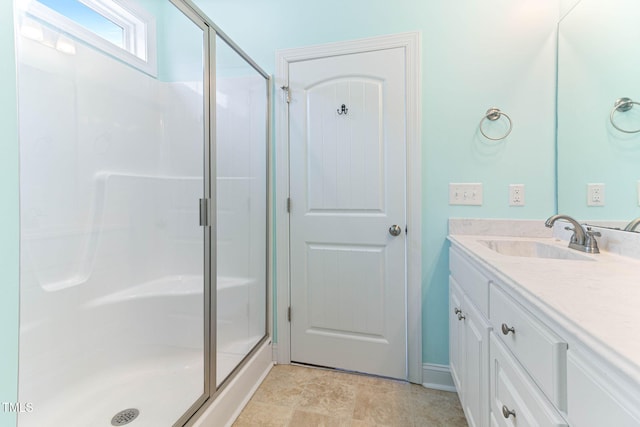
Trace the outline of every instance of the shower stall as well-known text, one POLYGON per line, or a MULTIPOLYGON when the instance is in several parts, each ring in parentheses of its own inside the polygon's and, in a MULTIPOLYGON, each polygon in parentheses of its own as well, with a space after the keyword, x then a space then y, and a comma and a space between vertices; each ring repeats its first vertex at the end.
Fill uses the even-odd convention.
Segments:
POLYGON ((269 347, 268 305, 269 77, 188 0, 15 0, 20 144, 20 189, 21 243, 19 401, 31 403, 31 411, 18 414, 18 427, 133 425, 157 427, 191 425, 229 387, 260 349, 269 347))

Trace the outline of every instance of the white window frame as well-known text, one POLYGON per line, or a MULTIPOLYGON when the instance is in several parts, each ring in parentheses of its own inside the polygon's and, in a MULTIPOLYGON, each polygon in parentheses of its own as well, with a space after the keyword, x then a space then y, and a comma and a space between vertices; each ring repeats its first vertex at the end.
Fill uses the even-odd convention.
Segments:
POLYGON ((135 4, 132 0, 78 0, 78 1, 123 29, 123 47, 118 46, 107 40, 73 20, 46 6, 37 0, 33 0, 29 5, 26 12, 35 18, 51 25, 119 60, 124 62, 152 76, 157 78, 156 25, 155 17, 135 4))

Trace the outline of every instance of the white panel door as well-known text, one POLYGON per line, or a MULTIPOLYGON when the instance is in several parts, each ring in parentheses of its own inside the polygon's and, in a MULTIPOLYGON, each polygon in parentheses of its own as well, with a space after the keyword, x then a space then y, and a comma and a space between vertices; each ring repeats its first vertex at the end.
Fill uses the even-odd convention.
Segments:
POLYGON ((406 218, 405 69, 404 48, 391 49, 295 62, 289 65, 290 109, 290 194, 292 205, 290 221, 291 275, 291 361, 358 371, 397 378, 406 378, 406 218), (396 224, 401 231, 397 236, 390 234, 390 228, 396 224))

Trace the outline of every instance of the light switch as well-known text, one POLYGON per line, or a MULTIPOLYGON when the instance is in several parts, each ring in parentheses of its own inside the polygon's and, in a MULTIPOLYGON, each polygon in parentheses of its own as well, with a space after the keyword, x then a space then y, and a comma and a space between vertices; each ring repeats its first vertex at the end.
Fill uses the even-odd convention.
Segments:
POLYGON ((483 190, 482 183, 449 183, 449 205, 472 205, 481 206, 483 201, 483 190))

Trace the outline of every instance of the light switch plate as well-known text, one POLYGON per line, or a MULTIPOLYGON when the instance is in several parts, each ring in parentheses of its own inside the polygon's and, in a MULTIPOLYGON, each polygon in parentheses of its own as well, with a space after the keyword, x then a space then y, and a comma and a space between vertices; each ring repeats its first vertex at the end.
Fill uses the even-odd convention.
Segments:
POLYGON ((470 205, 481 206, 483 201, 483 190, 482 183, 449 183, 449 205, 470 205))

